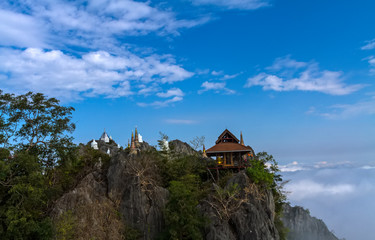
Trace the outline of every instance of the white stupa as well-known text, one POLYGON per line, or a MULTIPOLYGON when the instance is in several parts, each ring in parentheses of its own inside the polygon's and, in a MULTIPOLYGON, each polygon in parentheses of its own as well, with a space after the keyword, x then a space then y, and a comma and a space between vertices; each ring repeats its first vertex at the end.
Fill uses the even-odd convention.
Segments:
POLYGON ((97 142, 93 139, 91 143, 91 147, 94 149, 98 150, 98 146, 97 142))
POLYGON ((163 141, 163 149, 161 150, 165 151, 169 151, 169 144, 167 140, 165 139, 161 140, 163 141))
POLYGON ((139 133, 138 136, 138 142, 141 143, 143 142, 143 139, 141 135, 139 133))
POLYGON ((107 153, 109 156, 111 152, 110 153, 110 149, 109 150, 108 148, 107 153))
POLYGON ((109 143, 109 139, 110 140, 108 136, 108 135, 104 129, 104 131, 102 135, 101 134, 100 140, 104 141, 105 143, 109 143))

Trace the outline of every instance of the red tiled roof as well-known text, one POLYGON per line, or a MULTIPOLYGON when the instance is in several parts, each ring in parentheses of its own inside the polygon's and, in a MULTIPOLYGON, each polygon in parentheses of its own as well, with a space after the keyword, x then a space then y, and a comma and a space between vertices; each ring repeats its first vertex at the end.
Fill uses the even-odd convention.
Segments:
POLYGON ((221 152, 247 152, 252 151, 252 148, 249 146, 244 146, 240 144, 236 143, 228 142, 226 143, 221 143, 217 144, 210 148, 206 150, 206 152, 207 154, 221 152))

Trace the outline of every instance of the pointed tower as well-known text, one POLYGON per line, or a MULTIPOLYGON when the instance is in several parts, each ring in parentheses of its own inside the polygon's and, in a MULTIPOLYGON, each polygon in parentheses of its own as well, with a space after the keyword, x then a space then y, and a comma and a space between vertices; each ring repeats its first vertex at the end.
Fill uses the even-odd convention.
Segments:
POLYGON ((205 150, 205 146, 203 143, 203 155, 202 153, 203 157, 207 158, 206 149, 205 150))
POLYGON ((137 128, 135 128, 135 143, 138 143, 139 141, 137 128))
POLYGON ((245 145, 243 139, 242 131, 241 130, 240 140, 240 144, 244 146, 245 145))
POLYGON ((127 147, 130 148, 130 140, 128 138, 128 143, 127 147))
POLYGON ((135 149, 135 144, 134 135, 132 131, 131 142, 131 149, 135 149))
POLYGON ((104 143, 109 143, 109 139, 110 140, 107 133, 106 132, 104 128, 104 131, 100 138, 100 140, 106 142, 104 143))

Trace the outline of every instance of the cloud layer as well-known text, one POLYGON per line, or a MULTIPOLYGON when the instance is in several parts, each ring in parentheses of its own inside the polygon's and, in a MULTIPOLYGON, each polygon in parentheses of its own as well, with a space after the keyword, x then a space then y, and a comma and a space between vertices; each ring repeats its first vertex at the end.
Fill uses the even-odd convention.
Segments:
MULTIPOLYGON (((96 96, 101 95, 112 98, 132 95, 131 86, 133 82, 142 82, 145 89, 147 84, 154 83, 162 84, 185 80, 194 74, 187 71, 174 63, 176 61, 170 56, 163 56, 153 55, 142 58, 130 52, 117 56, 112 55, 105 51, 89 52, 84 54, 80 57, 69 55, 57 50, 48 51, 37 48, 28 48, 25 50, 20 50, 0 48, 0 81, 2 86, 21 92, 29 90, 36 91, 41 91, 51 96, 71 99, 77 99, 83 96, 96 96)), ((161 97, 166 97, 166 94, 172 96, 172 92, 157 95, 161 97)), ((180 93, 175 96, 181 97, 184 96, 180 93)))
POLYGON ((342 72, 324 70, 320 70, 318 64, 313 62, 299 62, 287 56, 287 57, 276 59, 273 65, 267 68, 271 73, 262 72, 248 79, 245 87, 262 86, 263 90, 284 91, 293 91, 297 90, 304 91, 315 91, 333 95, 346 95, 354 92, 362 88, 364 86, 359 84, 352 85, 348 85, 343 82, 344 78, 342 72))
POLYGON ((154 7, 150 2, 127 0, 60 1, 49 1, 45 0, 37 1, 25 0, 20 2, 8 1, 0 2, 0 71, 0 82, 3 88, 8 91, 21 93, 27 91, 35 91, 42 92, 52 97, 57 97, 66 101, 73 101, 81 98, 101 96, 113 98, 134 95, 152 96, 162 98, 151 103, 139 104, 145 106, 165 106, 171 103, 182 101, 184 94, 163 93, 163 85, 185 80, 194 74, 176 63, 175 57, 170 55, 156 54, 150 49, 140 49, 135 46, 131 47, 122 41, 124 37, 133 36, 143 36, 151 33, 162 36, 167 35, 179 35, 181 29, 189 28, 208 22, 209 17, 185 19, 181 19, 172 11, 159 5, 154 7), (172 98, 166 99, 168 94, 172 98))
POLYGON ((363 99, 362 100, 355 103, 349 104, 340 104, 332 105, 323 110, 318 110, 314 107, 310 107, 310 109, 305 113, 307 114, 316 115, 324 117, 328 119, 344 119, 356 117, 362 115, 375 115, 375 96, 371 96, 371 97, 363 99))
POLYGON ((214 5, 225 8, 230 9, 252 10, 271 5, 270 4, 269 1, 265 0, 192 0, 193 4, 200 5, 214 5))
POLYGON ((50 1, 46 0, 34 1, 26 0, 18 3, 7 1, 0 4, 3 9, 0 13, 1 26, 2 31, 6 33, 7 38, 0 40, 1 45, 25 47, 40 47, 45 45, 66 44, 90 47, 94 45, 103 49, 109 44, 113 47, 117 36, 143 35, 155 32, 158 34, 171 34, 178 35, 180 29, 193 27, 207 22, 209 18, 195 19, 177 19, 176 14, 171 11, 160 9, 150 6, 150 2, 143 2, 128 0, 95 0, 82 3, 82 1, 50 1), (25 39, 25 33, 29 34, 34 39, 28 40, 25 39), (37 34, 44 31, 44 34, 37 34), (25 41, 18 40, 23 38, 25 41))
POLYGON ((285 185, 285 189, 288 193, 288 200, 294 205, 299 205, 309 209, 312 215, 324 221, 328 225, 329 229, 333 229, 337 236, 349 239, 357 239, 370 240, 375 233, 374 229, 367 227, 375 224, 373 217, 368 213, 374 211, 373 200, 375 196, 375 171, 374 164, 366 164, 362 166, 355 162, 346 162, 338 163, 320 162, 313 164, 303 164, 294 162, 287 165, 289 169, 298 166, 304 168, 297 171, 284 171, 282 174, 284 179, 291 180, 285 185), (346 220, 351 218, 351 222, 346 220))

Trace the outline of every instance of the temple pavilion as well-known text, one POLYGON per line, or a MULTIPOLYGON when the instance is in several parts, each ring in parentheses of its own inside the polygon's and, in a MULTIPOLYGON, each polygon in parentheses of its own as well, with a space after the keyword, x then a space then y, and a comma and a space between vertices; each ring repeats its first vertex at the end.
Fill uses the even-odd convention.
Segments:
POLYGON ((240 140, 233 134, 226 128, 218 138, 215 145, 205 151, 206 155, 216 160, 218 167, 227 168, 243 168, 247 166, 250 159, 254 157, 254 153, 253 149, 249 146, 245 146, 243 139, 242 132, 241 133, 240 140))

